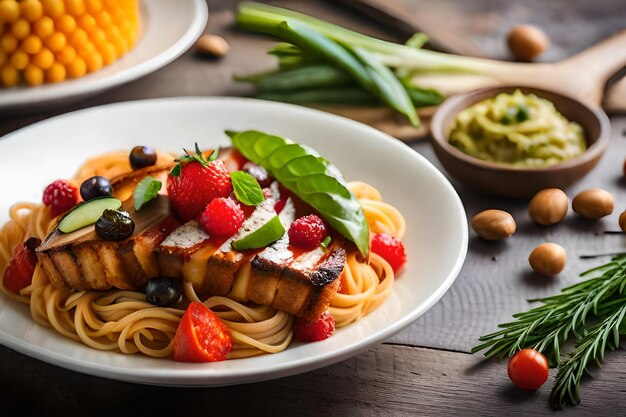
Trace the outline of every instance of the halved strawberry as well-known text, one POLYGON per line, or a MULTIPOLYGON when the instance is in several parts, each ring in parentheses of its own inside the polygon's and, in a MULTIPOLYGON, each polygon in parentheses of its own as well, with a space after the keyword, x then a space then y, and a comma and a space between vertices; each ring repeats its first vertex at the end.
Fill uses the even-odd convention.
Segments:
POLYGON ((222 160, 214 160, 213 155, 217 154, 216 150, 208 160, 203 156, 196 143, 196 154, 189 154, 179 159, 177 164, 168 177, 167 188, 169 199, 176 213, 185 222, 196 218, 214 198, 227 197, 232 190, 232 186, 228 170, 222 160))

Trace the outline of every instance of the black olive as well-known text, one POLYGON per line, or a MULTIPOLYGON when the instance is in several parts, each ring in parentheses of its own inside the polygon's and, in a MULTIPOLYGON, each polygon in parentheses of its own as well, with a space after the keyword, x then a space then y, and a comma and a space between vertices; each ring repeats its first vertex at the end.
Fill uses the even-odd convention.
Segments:
POLYGON ((150 147, 144 146, 135 146, 132 150, 129 157, 131 168, 135 170, 146 167, 156 165, 157 155, 154 149, 150 147))
POLYGON ((104 239, 115 241, 120 241, 125 239, 132 235, 135 225, 129 214, 127 212, 107 209, 97 221, 95 225, 95 229, 98 235, 104 239))
POLYGON ((168 306, 176 303, 180 299, 182 292, 182 284, 180 279, 176 279, 164 277, 157 277, 159 278, 154 278, 148 281, 146 288, 146 300, 150 303, 159 306, 168 306))
POLYGON ((36 237, 32 237, 28 239, 27 239, 24 244, 30 251, 35 252, 36 248, 40 246, 42 242, 41 239, 35 238, 36 237))
POLYGON ((84 201, 87 201, 95 198, 109 196, 113 196, 113 189, 111 184, 109 180, 101 176, 93 176, 82 183, 80 187, 80 194, 84 201))
POLYGON ((271 184, 272 180, 267 171, 263 167, 258 165, 251 162, 247 162, 243 165, 242 170, 246 172, 255 178, 259 184, 261 188, 267 187, 271 184))

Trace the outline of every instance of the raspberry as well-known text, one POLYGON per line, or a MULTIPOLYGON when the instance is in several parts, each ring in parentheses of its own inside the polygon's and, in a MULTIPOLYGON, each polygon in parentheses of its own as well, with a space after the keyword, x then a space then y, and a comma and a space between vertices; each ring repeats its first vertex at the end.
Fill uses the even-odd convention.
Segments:
POLYGON ((244 220, 244 213, 238 203, 228 198, 216 198, 207 205, 200 219, 200 223, 203 228, 210 236, 229 237, 235 234, 241 226, 244 220))
POLYGON ((293 335, 294 339, 304 342, 314 342, 323 340, 332 335, 335 329, 335 321, 328 311, 324 311, 318 320, 312 323, 300 318, 296 319, 293 328, 293 335))
POLYGON ((320 245, 323 240, 327 237, 328 233, 325 225, 323 221, 319 216, 313 214, 299 218, 294 221, 288 231, 289 240, 292 245, 307 249, 312 249, 320 245))
POLYGON ((53 217, 55 217, 67 211, 76 206, 79 201, 79 193, 77 188, 63 180, 57 180, 48 185, 44 191, 43 200, 44 205, 51 206, 51 210, 53 217))
POLYGON ((405 248, 402 242, 395 237, 385 234, 376 234, 372 240, 371 245, 371 251, 379 255, 387 261, 395 272, 396 273, 403 267, 407 259, 405 248))

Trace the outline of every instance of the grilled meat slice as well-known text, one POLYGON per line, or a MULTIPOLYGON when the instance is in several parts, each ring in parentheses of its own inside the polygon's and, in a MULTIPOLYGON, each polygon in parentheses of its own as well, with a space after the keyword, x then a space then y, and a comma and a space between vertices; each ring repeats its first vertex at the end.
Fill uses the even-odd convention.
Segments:
POLYGON ((339 285, 339 277, 343 270, 345 263, 345 250, 342 246, 346 242, 336 237, 330 247, 326 250, 319 248, 300 254, 293 248, 284 242, 267 249, 255 257, 251 264, 249 295, 251 301, 260 304, 270 305, 279 310, 288 312, 308 320, 315 320, 328 306, 339 285))
POLYGON ((245 220, 237 233, 222 244, 208 260, 204 291, 212 295, 225 295, 229 293, 233 284, 236 274, 243 265, 250 262, 254 256, 260 250, 252 250, 238 251, 233 249, 231 245, 233 241, 246 237, 261 227, 276 215, 274 208, 276 201, 275 196, 278 196, 278 188, 276 182, 271 190, 272 196, 257 206, 251 216, 245 220))
POLYGON ((99 238, 93 225, 81 229, 71 233, 65 234, 55 229, 44 241, 37 250, 37 255, 52 283, 59 287, 67 287, 78 290, 106 290, 114 287, 122 289, 135 289, 141 286, 149 279, 159 275, 159 269, 155 268, 156 262, 155 248, 180 224, 171 212, 168 199, 164 196, 158 196, 155 200, 149 203, 139 212, 135 212, 132 198, 124 202, 122 209, 130 212, 135 224, 135 230, 132 236, 121 242, 106 241, 99 238))

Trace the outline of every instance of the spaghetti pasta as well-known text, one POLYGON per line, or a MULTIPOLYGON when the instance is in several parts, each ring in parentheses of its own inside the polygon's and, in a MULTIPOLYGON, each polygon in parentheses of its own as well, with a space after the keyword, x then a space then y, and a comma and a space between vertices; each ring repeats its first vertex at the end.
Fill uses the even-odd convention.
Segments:
MULTIPOLYGON (((231 334, 234 346, 228 358, 240 358, 284 351, 292 341, 292 316, 268 306, 248 305, 223 297, 213 296, 201 301, 190 282, 183 283, 183 300, 171 307, 158 307, 147 302, 143 293, 125 290, 95 291, 73 291, 57 288, 51 284, 42 267, 37 265, 30 285, 16 295, 7 289, 0 279, 0 289, 6 296, 29 305, 32 319, 42 326, 50 327, 63 336, 76 340, 95 349, 118 351, 127 354, 140 353, 153 357, 167 357, 171 355, 177 326, 189 303, 195 301, 203 302, 225 323, 231 334)), ((347 325, 370 313, 388 297, 393 286, 394 271, 382 257, 372 253, 367 261, 360 260, 353 252, 347 256, 345 268, 341 275, 341 289, 332 300, 329 309, 339 327, 347 325)), ((8 221, 0 228, 0 271, 2 276, 18 244, 30 237, 44 238, 54 228, 55 222, 48 207, 33 203, 17 203, 10 208, 8 221)), ((383 201, 378 190, 364 183, 354 182, 349 184, 352 191, 361 203, 372 234, 386 233, 401 239, 406 229, 404 219, 397 209, 383 201)), ((112 152, 89 160, 79 170, 74 180, 79 182, 96 174, 110 178, 130 171, 127 152, 112 152)), ((159 154, 168 160, 172 158, 170 154, 159 154)))

